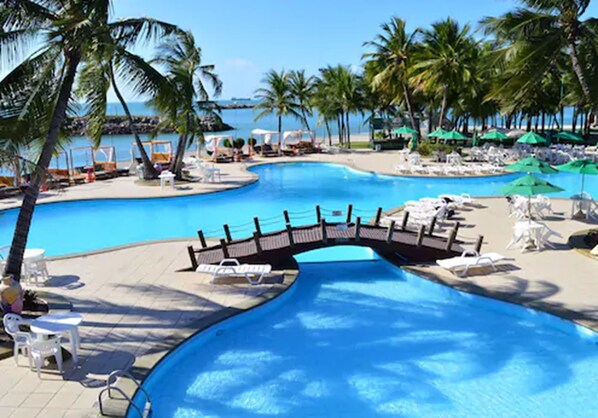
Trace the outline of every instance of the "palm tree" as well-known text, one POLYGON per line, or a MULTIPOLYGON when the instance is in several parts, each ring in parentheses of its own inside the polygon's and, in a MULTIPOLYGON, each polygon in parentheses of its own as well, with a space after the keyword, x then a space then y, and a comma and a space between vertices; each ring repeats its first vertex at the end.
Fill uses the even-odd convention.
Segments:
POLYGON ((289 72, 289 85, 292 95, 298 106, 301 113, 301 119, 304 126, 307 130, 311 130, 309 124, 307 117, 312 115, 312 104, 315 86, 315 77, 306 75, 305 70, 299 70, 289 72))
POLYGON ((412 81, 425 92, 439 97, 441 101, 440 116, 440 126, 444 122, 447 109, 451 106, 450 99, 456 97, 462 88, 471 82, 475 71, 474 60, 476 48, 476 43, 470 34, 470 29, 469 25, 460 26, 457 22, 448 17, 446 20, 433 24, 431 30, 424 30, 423 43, 417 55, 417 61, 413 67, 413 76, 412 81))
POLYGON ((282 117, 289 115, 301 119, 300 107, 294 99, 290 85, 290 75, 282 69, 279 73, 272 69, 266 75, 262 81, 265 86, 256 90, 256 98, 260 101, 254 108, 262 111, 255 117, 256 121, 270 114, 274 113, 278 119, 278 129, 279 135, 282 134, 282 117))
POLYGON ((524 47, 528 49, 529 55, 520 57, 530 68, 529 77, 525 82, 534 83, 544 72, 547 65, 556 60, 561 53, 565 52, 569 57, 571 66, 580 86, 586 103, 596 108, 597 99, 588 80, 588 74, 591 70, 592 60, 579 53, 581 49, 585 50, 593 49, 592 56, 596 56, 595 46, 598 35, 598 21, 594 18, 583 19, 591 0, 520 0, 524 7, 515 10, 498 17, 487 18, 481 21, 487 33, 494 33, 506 51, 516 51, 524 47))
POLYGON ((374 48, 373 52, 364 53, 363 58, 371 59, 369 67, 373 73, 372 88, 378 91, 383 91, 393 96, 392 104, 397 105, 405 103, 409 116, 412 128, 418 130, 413 106, 412 91, 409 81, 409 74, 411 61, 416 49, 416 45, 420 32, 420 28, 409 34, 406 30, 406 22, 394 16, 389 23, 384 23, 381 27, 382 33, 377 35, 374 41, 365 42, 363 46, 374 48), (398 87, 399 91, 395 91, 398 87))
POLYGON ((179 135, 175 156, 173 171, 178 179, 182 179, 183 158, 186 151, 196 138, 203 143, 202 119, 197 110, 213 114, 218 108, 217 104, 210 99, 210 94, 204 82, 207 80, 214 92, 214 96, 220 95, 222 90, 222 83, 215 71, 215 66, 202 64, 202 51, 196 44, 192 32, 184 32, 180 36, 172 37, 159 46, 157 56, 153 63, 163 66, 166 70, 169 87, 155 97, 150 104, 159 110, 163 117, 165 124, 174 129, 179 135))
POLYGON ((43 173, 48 167, 54 152, 72 98, 73 88, 80 64, 94 60, 98 50, 103 51, 102 45, 107 41, 106 33, 110 33, 112 39, 118 40, 120 46, 133 46, 142 40, 147 40, 175 30, 174 26, 150 19, 138 18, 110 22, 111 1, 107 0, 86 1, 82 0, 4 0, 0 6, 0 25, 3 29, 0 39, 0 49, 9 65, 16 63, 14 67, 0 82, 0 103, 22 119, 32 120, 31 114, 34 110, 29 104, 44 102, 50 107, 48 111, 39 113, 48 116, 37 121, 45 130, 43 146, 20 209, 5 272, 19 280, 24 252, 43 173), (27 53, 27 47, 34 40, 39 48, 19 63, 18 58, 27 53), (27 101, 18 100, 20 90, 29 92, 27 101), (4 51, 18 52, 4 55, 4 51))

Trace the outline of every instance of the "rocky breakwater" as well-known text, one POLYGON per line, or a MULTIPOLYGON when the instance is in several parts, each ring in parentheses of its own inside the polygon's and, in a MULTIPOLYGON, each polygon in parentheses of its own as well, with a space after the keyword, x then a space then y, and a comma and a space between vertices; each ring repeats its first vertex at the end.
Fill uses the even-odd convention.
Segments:
MULTIPOLYGON (((103 127, 103 135, 127 135, 132 134, 129 123, 125 116, 108 116, 103 127)), ((133 121, 138 132, 144 134, 157 132, 158 126, 160 122, 160 118, 156 116, 133 116, 133 121)), ((234 129, 233 127, 225 123, 217 116, 202 116, 201 124, 204 132, 220 132, 234 129)), ((68 120, 67 127, 68 132, 72 135, 84 136, 87 123, 87 118, 83 117, 76 117, 68 120)), ((167 129, 160 129, 160 132, 169 133, 174 131, 167 129)))

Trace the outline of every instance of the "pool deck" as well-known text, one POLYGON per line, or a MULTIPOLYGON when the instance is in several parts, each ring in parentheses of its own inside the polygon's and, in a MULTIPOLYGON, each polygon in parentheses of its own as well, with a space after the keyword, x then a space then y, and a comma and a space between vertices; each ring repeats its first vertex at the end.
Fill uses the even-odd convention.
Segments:
MULTIPOLYGON (((179 342, 214 321, 262 303, 283 292, 297 278, 294 271, 284 271, 284 283, 253 286, 241 283, 212 285, 206 275, 175 271, 188 266, 187 240, 180 240, 129 247, 101 253, 52 260, 48 263, 52 279, 46 290, 68 298, 72 302, 74 311, 83 314, 84 322, 81 328, 82 343, 78 369, 70 361, 66 361, 64 378, 51 370, 42 374, 42 381, 21 362, 21 367, 16 368, 12 358, 0 360, 0 417, 97 417, 97 396, 108 374, 114 369, 129 368, 142 373, 179 342)), ((566 245, 568 236, 577 231, 594 227, 598 224, 568 219, 569 201, 552 199, 556 215, 545 222, 563 238, 552 237, 556 248, 540 252, 521 253, 519 249, 505 250, 514 220, 508 218, 506 200, 501 198, 479 199, 479 207, 460 211, 456 217, 462 222, 459 238, 472 243, 480 233, 485 237, 483 251, 495 251, 513 259, 500 266, 497 273, 482 269, 466 279, 459 279, 435 266, 414 266, 409 268, 429 279, 461 289, 545 310, 598 330, 598 260, 584 256, 566 245)), ((137 186, 131 179, 124 178, 122 188, 111 187, 107 182, 74 187, 47 201, 107 197, 154 197, 172 194, 156 188, 137 186), (137 191, 127 196, 128 189, 137 191)), ((391 153, 376 154, 376 158, 364 153, 307 156, 299 160, 343 163, 366 171, 391 172, 397 157, 391 153)), ((228 170, 236 185, 193 185, 194 190, 175 190, 174 194, 205 193, 221 187, 233 187, 255 181, 254 175, 247 173, 241 164, 220 165, 228 170)), ((276 158, 265 162, 300 161, 296 158, 276 158)))

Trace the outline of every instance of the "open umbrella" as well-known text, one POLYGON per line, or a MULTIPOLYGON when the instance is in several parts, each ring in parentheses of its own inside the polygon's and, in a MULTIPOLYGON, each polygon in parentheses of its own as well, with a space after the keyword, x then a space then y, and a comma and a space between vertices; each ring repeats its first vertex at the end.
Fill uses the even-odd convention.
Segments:
POLYGON ((502 132, 496 131, 491 131, 493 132, 488 132, 480 137, 482 138, 480 139, 489 140, 494 140, 503 141, 511 138, 502 132))
POLYGON ((505 169, 512 172, 538 173, 543 174, 553 174, 559 171, 548 164, 534 157, 529 157, 518 161, 516 163, 506 166, 505 169))
POLYGON ((532 131, 530 131, 518 139, 517 142, 518 143, 533 145, 546 145, 549 143, 548 142, 545 138, 538 134, 532 131))
POLYGON ((584 139, 580 136, 574 133, 564 131, 559 133, 555 136, 560 140, 566 140, 564 141, 583 143, 584 139))
POLYGON ((418 133, 419 132, 415 130, 406 126, 403 126, 399 128, 394 130, 391 132, 392 134, 401 135, 414 135, 418 133))
POLYGON ((446 143, 447 140, 466 140, 470 139, 466 136, 455 130, 451 130, 453 131, 446 132, 442 135, 441 135, 437 138, 444 139, 446 143))
POLYGON ((556 193, 565 190, 563 189, 535 176, 529 174, 508 184, 499 190, 503 194, 508 196, 517 195, 528 196, 528 214, 531 222, 531 197, 540 194, 556 193))
POLYGON ((598 175, 598 163, 592 161, 588 159, 583 159, 581 160, 574 160, 562 165, 556 166, 559 170, 573 173, 582 174, 582 178, 581 195, 584 191, 585 181, 585 175, 598 175))
POLYGON ((447 132, 441 128, 437 128, 436 130, 431 133, 428 134, 428 137, 431 138, 438 138, 440 137, 447 132))

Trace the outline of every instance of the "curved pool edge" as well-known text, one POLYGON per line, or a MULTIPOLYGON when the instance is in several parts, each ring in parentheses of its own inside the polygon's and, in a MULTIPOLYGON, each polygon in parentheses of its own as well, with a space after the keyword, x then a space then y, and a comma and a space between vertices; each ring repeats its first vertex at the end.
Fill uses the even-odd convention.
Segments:
MULTIPOLYGON (((135 359, 129 370, 134 376, 141 383, 174 352, 192 338, 228 320, 266 305, 291 291, 296 283, 300 273, 298 264, 295 259, 292 257, 280 264, 288 267, 282 269, 284 277, 282 283, 271 284, 267 291, 257 296, 247 297, 240 302, 223 308, 187 325, 185 329, 174 329, 169 340, 163 340, 148 349, 147 353, 135 359)), ((128 416, 131 407, 122 400, 106 398, 105 407, 114 416, 128 416)), ((120 379, 116 385, 131 399, 135 400, 138 393, 138 388, 133 382, 127 379, 120 379)))

